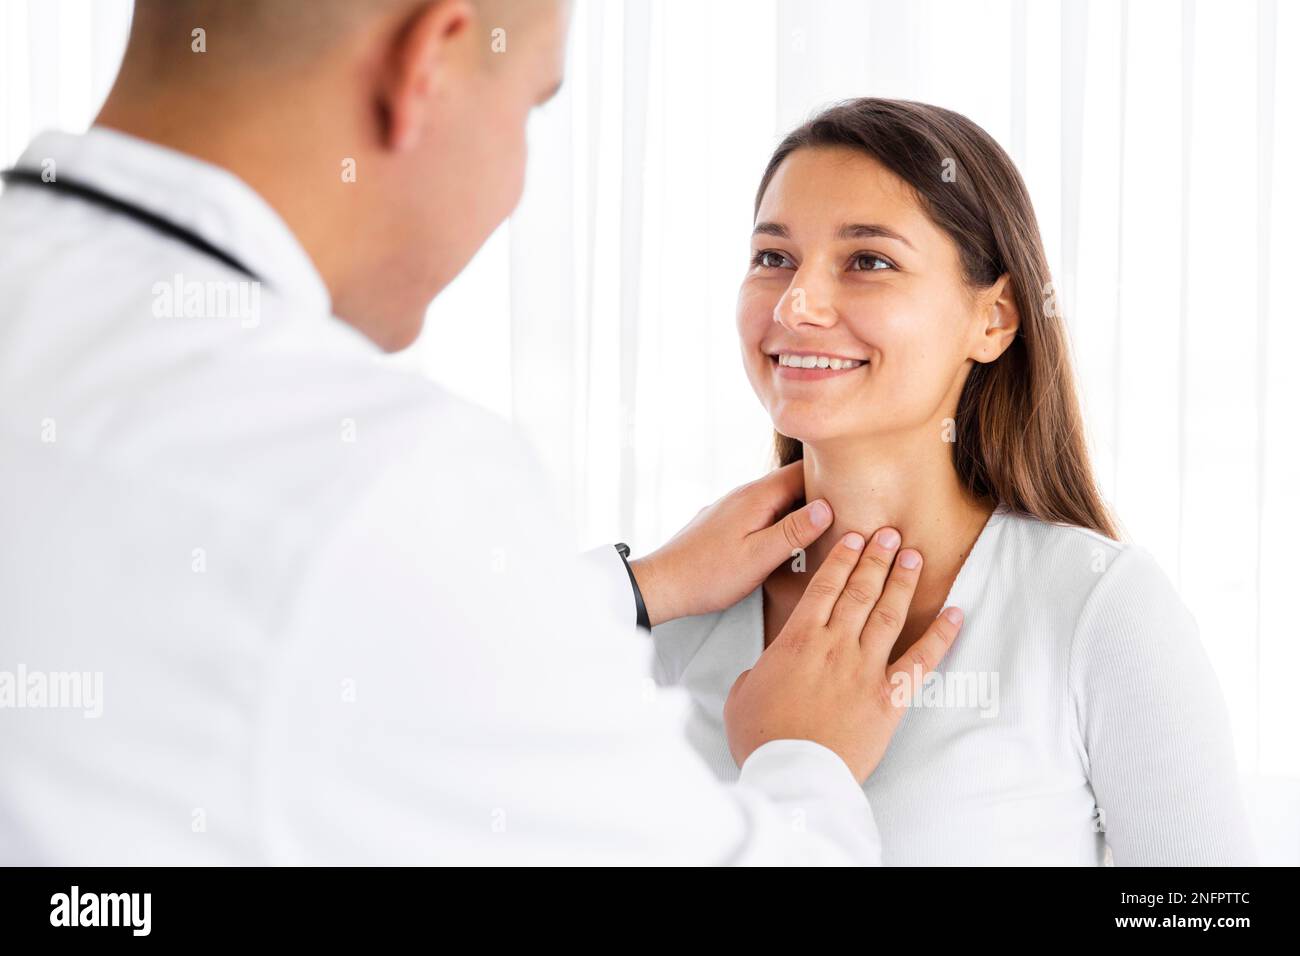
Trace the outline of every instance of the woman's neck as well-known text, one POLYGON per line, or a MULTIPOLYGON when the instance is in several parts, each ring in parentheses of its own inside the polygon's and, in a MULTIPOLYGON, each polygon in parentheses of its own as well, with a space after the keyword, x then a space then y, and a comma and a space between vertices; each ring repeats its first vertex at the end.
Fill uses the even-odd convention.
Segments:
POLYGON ((993 503, 977 499, 965 490, 952 463, 952 446, 937 435, 892 436, 883 439, 804 445, 805 498, 825 498, 835 512, 833 526, 809 550, 809 571, 815 568, 837 540, 850 530, 869 536, 885 525, 899 530, 903 546, 917 549, 928 565, 932 562, 938 567, 965 552, 993 508, 993 503))
POLYGON ((804 444, 805 499, 824 498, 835 512, 832 527, 808 548, 806 567, 797 572, 788 561, 769 580, 766 590, 773 615, 767 622, 778 627, 832 546, 848 531, 857 531, 869 537, 882 526, 898 529, 904 546, 920 551, 924 564, 900 646, 904 647, 939 612, 955 578, 996 504, 967 493, 952 464, 952 446, 935 435, 893 435, 866 441, 844 441, 804 444))

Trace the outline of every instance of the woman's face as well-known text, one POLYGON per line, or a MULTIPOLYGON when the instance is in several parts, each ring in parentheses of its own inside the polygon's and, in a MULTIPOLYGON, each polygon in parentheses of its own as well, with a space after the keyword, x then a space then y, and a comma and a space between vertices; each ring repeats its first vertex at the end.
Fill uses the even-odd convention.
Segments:
POLYGON ((957 245, 925 215, 906 184, 871 157, 848 147, 802 148, 789 155, 775 173, 762 199, 751 244, 751 264, 740 290, 737 321, 748 378, 779 433, 810 443, 920 429, 954 414, 980 324, 979 303, 964 284, 957 245))

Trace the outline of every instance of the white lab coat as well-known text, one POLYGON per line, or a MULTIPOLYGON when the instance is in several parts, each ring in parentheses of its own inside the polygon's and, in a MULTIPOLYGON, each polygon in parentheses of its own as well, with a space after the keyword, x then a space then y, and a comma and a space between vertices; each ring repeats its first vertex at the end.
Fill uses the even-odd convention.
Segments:
POLYGON ((864 793, 838 756, 811 741, 771 742, 750 757, 736 786, 718 784, 681 735, 689 701, 649 679, 650 642, 635 632, 627 577, 612 547, 585 563, 573 555, 535 459, 505 423, 417 376, 378 362, 378 349, 331 313, 326 288, 287 226, 255 192, 225 170, 112 131, 94 128, 87 135, 43 134, 17 164, 97 187, 193 230, 261 275, 256 315, 189 317, 167 289, 242 278, 217 260, 124 216, 40 186, 10 185, 0 200, 0 864, 469 863, 685 863, 814 861, 877 864, 880 844, 864 793), (70 673, 103 682, 99 702, 48 692, 70 673))

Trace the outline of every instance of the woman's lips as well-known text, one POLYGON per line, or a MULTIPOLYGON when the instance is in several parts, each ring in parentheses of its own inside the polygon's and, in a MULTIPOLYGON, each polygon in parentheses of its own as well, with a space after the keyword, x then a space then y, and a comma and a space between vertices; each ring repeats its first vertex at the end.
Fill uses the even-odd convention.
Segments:
POLYGON ((869 367, 869 361, 863 360, 862 364, 855 367, 838 369, 817 367, 807 368, 784 365, 780 364, 777 356, 768 356, 777 377, 788 380, 819 380, 858 373, 869 367))

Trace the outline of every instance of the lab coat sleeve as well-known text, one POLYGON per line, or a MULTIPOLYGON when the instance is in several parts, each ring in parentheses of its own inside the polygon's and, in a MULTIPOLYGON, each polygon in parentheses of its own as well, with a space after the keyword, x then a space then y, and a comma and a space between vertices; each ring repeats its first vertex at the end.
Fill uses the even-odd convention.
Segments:
POLYGON ((621 614, 634 625, 636 621, 636 601, 627 567, 614 545, 603 545, 580 553, 579 560, 587 571, 601 582, 595 586, 598 594, 603 595, 610 603, 611 614, 617 619, 621 614))
POLYGON ((864 792, 838 755, 811 741, 771 741, 748 758, 736 785, 719 784, 682 734, 689 702, 681 689, 658 687, 649 675, 650 642, 608 598, 609 581, 583 568, 565 530, 555 526, 533 461, 492 420, 442 416, 421 441, 365 490, 315 548, 289 605, 277 661, 261 682, 263 720, 257 729, 259 796, 271 861, 283 863, 662 864, 880 863, 880 842, 864 792))

